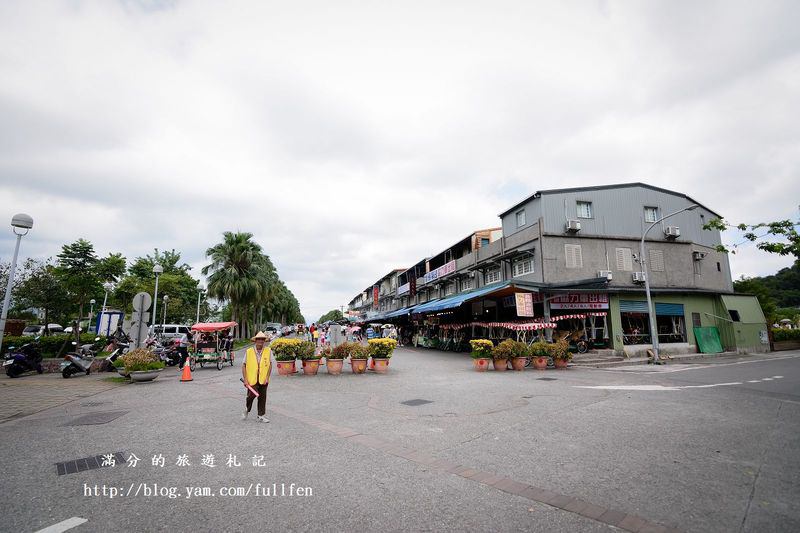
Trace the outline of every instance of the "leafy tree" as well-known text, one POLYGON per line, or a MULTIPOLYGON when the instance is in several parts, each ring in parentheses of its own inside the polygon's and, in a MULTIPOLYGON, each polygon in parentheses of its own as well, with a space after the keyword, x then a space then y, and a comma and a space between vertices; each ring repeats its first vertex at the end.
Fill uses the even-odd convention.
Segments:
POLYGON ((70 301, 69 295, 60 282, 55 265, 49 259, 45 261, 28 259, 25 264, 25 270, 29 273, 16 291, 16 298, 20 307, 27 308, 38 308, 44 312, 44 324, 48 325, 52 321, 60 318, 68 312, 70 301))
POLYGON ((96 268, 98 261, 93 245, 89 242, 81 238, 73 243, 62 245, 62 251, 58 256, 57 275, 68 291, 72 294, 79 304, 79 317, 83 319, 84 305, 90 295, 94 295, 102 292, 101 282, 97 276, 96 268))
POLYGON ((181 258, 181 254, 174 249, 162 252, 155 248, 154 254, 136 258, 129 269, 129 274, 134 276, 139 279, 147 279, 154 276, 153 271, 154 264, 159 263, 163 268, 163 274, 169 274, 181 272, 188 273, 191 269, 190 265, 184 263, 180 263, 181 258))
POLYGON ((720 218, 715 218, 703 226, 705 230, 716 230, 723 231, 734 227, 743 232, 743 241, 734 245, 730 248, 719 244, 716 249, 721 252, 736 253, 736 249, 742 244, 749 242, 756 243, 757 248, 766 252, 782 255, 793 255, 796 259, 800 259, 800 234, 798 234, 798 226, 800 226, 800 220, 794 221, 788 219, 779 221, 753 224, 742 223, 734 225, 726 222, 720 218))
POLYGON ((99 259, 96 266, 96 272, 99 279, 104 282, 116 282, 124 275, 127 269, 126 260, 121 253, 114 254, 110 253, 107 257, 99 259))
POLYGON ((343 316, 342 312, 338 309, 334 309, 322 315, 316 323, 323 323, 327 321, 333 321, 342 320, 343 316))

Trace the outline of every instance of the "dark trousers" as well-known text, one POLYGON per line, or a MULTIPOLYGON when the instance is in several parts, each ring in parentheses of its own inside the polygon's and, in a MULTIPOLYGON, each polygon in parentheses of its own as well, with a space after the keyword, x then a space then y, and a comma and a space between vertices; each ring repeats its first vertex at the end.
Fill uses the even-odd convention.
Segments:
MULTIPOLYGON (((266 412, 266 401, 268 384, 258 384, 250 386, 259 393, 257 406, 258 416, 264 416, 266 412)), ((246 407, 247 412, 250 412, 255 397, 251 391, 247 388, 246 407)))

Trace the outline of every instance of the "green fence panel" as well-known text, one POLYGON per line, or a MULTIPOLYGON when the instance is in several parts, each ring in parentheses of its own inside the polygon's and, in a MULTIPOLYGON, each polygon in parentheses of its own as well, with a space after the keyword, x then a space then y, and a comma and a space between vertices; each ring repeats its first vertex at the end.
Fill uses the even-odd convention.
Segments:
POLYGON ((719 331, 717 327, 713 326, 711 327, 697 327, 693 328, 697 345, 701 353, 719 353, 723 352, 719 331))

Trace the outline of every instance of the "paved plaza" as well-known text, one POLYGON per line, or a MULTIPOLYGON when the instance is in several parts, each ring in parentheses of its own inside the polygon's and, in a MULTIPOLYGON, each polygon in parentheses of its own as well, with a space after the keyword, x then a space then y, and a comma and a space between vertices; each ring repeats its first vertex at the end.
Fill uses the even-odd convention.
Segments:
POLYGON ((36 531, 57 523, 74 531, 286 529, 316 531, 354 530, 599 531, 800 531, 800 353, 708 359, 660 367, 632 366, 619 368, 475 373, 468 355, 398 347, 387 374, 329 376, 322 367, 318 376, 272 376, 268 404, 269 424, 240 420, 244 397, 239 368, 197 369, 191 383, 180 383, 178 371, 167 368, 155 383, 130 385, 108 382, 109 374, 63 379, 58 375, 28 376, 16 380, 0 377, 3 512, 0 531, 36 531))

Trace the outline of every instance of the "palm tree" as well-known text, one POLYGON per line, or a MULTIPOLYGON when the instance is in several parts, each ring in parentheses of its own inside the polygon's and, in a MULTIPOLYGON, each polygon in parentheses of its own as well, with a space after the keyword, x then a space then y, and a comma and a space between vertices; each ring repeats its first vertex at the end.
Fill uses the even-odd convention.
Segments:
POLYGON ((208 278, 208 293, 215 298, 231 302, 232 320, 240 322, 237 336, 248 336, 248 311, 250 306, 259 301, 267 291, 271 276, 270 267, 274 273, 274 268, 262 252, 262 247, 252 240, 252 232, 224 232, 222 242, 206 250, 206 256, 212 262, 201 270, 208 278))

